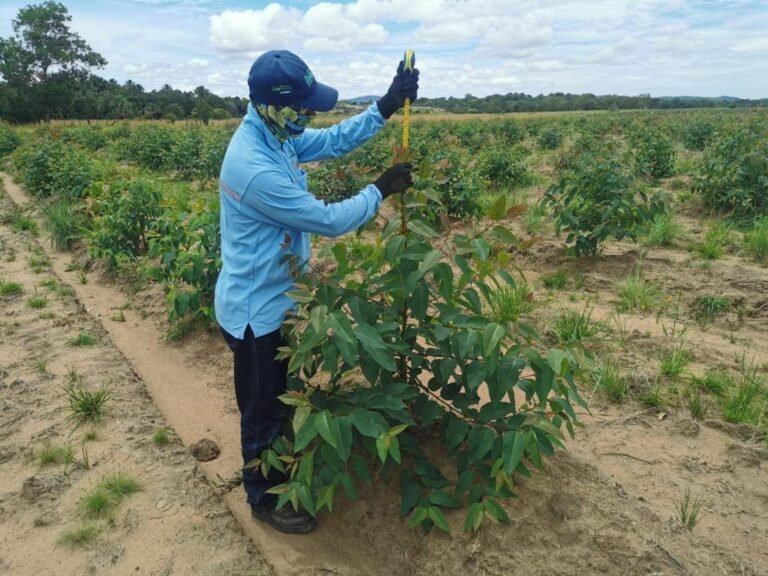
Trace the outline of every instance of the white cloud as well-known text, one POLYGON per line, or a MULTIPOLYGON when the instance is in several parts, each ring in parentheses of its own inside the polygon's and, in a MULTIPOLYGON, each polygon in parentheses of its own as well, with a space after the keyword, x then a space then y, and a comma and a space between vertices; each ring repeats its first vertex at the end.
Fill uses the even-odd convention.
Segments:
POLYGON ((348 16, 345 5, 333 3, 322 3, 314 5, 305 12, 273 3, 261 10, 227 11, 211 16, 210 41, 214 47, 225 51, 242 52, 297 45, 320 52, 335 52, 384 43, 388 33, 380 23, 361 23, 348 16))
POLYGON ((735 52, 749 54, 768 54, 768 37, 761 37, 757 38, 754 38, 743 40, 735 44, 730 49, 735 52))
POLYGON ((275 3, 271 3, 262 10, 253 10, 239 11, 227 10, 218 15, 210 16, 210 43, 216 48, 226 51, 245 51, 264 50, 285 44, 285 40, 295 34, 295 23, 301 16, 301 12, 292 8, 287 8, 275 3))
MULTIPOLYGON (((768 2, 761 0, 462 0, 329 0, 323 2, 272 0, 272 4, 239 2, 239 6, 259 6, 248 11, 224 0, 103 0, 102 2, 71 2, 72 28, 110 61, 102 76, 139 82, 149 91, 166 83, 179 88, 204 84, 221 95, 247 95, 246 76, 252 60, 267 49, 284 48, 297 52, 309 63, 319 80, 338 88, 342 97, 382 93, 390 83, 403 48, 415 48, 421 75, 421 94, 429 96, 462 96, 467 92, 480 96, 498 92, 576 92, 669 95, 686 94, 766 97, 768 70, 768 2), (175 10, 172 26, 168 10, 175 10)), ((0 3, 0 36, 12 36, 10 21, 29 0, 6 0, 0 3)))

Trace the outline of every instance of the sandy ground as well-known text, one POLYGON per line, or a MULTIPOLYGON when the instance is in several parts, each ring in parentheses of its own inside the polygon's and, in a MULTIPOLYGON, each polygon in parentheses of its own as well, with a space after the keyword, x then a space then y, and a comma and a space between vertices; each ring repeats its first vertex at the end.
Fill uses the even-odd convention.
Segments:
MULTIPOLYGON (((231 387, 231 356, 219 335, 196 335, 181 346, 163 344, 156 286, 130 298, 94 275, 80 285, 78 272, 66 270, 72 257, 46 248, 52 271, 35 276, 26 265, 39 241, 2 227, 1 275, 25 285, 25 295, 2 301, 0 348, 3 370, 0 422, 0 568, 13 574, 151 573, 156 574, 262 574, 299 575, 521 574, 768 575, 768 476, 765 472, 768 455, 753 429, 723 426, 720 421, 693 422, 684 408, 647 409, 631 403, 617 407, 594 399, 591 412, 569 449, 546 464, 546 472, 520 482, 517 498, 504 503, 512 523, 488 528, 475 535, 461 532, 462 514, 451 516, 453 536, 407 530, 398 515, 399 499, 393 487, 380 483, 355 503, 341 503, 333 516, 322 516, 320 530, 306 537, 287 537, 252 521, 241 490, 212 489, 202 479, 229 478, 239 465, 238 416, 231 387), (88 445, 92 469, 38 468, 32 455, 48 438, 67 438, 80 447, 83 431, 71 432, 60 390, 68 366, 79 365, 89 387, 107 383, 114 392, 110 414, 98 431, 98 440, 88 445), (54 544, 62 529, 77 521, 77 501, 104 473, 117 469, 129 471, 142 481, 143 491, 129 497, 93 543, 74 550, 54 544), (48 274, 74 287, 77 300, 49 296, 50 319, 25 306, 27 298, 48 274), (691 533, 678 525, 676 507, 687 489, 705 501, 700 523, 691 533), (206 436, 221 446, 221 456, 210 462, 195 464, 182 448, 206 436), (62 476, 32 503, 25 500, 25 480, 38 476, 62 476), (82 327, 99 334, 99 346, 79 350, 63 344, 82 327), (158 426, 171 426, 180 443, 158 448, 148 439, 158 426), (48 357, 47 375, 35 373, 34 360, 48 357), (116 308, 127 304, 124 322, 112 320, 116 308), (37 517, 54 519, 41 527, 37 517), (259 553, 248 549, 248 536, 259 553), (8 246, 17 258, 7 260, 8 246)), ((609 318, 616 283, 643 258, 644 270, 668 291, 683 290, 686 306, 702 283, 726 287, 729 294, 743 296, 755 312, 734 331, 726 318, 704 328, 686 320, 688 342, 694 351, 693 369, 717 365, 733 366, 743 350, 764 359, 768 350, 767 325, 759 313, 768 271, 729 258, 705 270, 689 265, 685 252, 669 250, 642 256, 634 245, 618 243, 600 260, 570 261, 551 246, 537 246, 523 265, 540 273, 566 266, 585 274, 584 295, 592 295, 595 314, 609 318)), ((623 319, 626 337, 621 356, 637 387, 658 372, 658 352, 667 345, 662 325, 651 315, 627 315, 623 319)), ((5 188, 17 202, 24 202, 24 194, 6 178, 5 188)))
MULTIPOLYGON (((5 224, 0 227, 0 281, 18 282, 24 292, 16 296, 0 296, 0 574, 18 576, 110 574, 164 575, 179 574, 228 575, 267 575, 273 572, 241 530, 223 501, 211 489, 199 466, 148 395, 146 387, 124 355, 115 347, 97 316, 70 291, 69 279, 58 276, 46 261, 40 240, 28 232, 15 233, 5 224), (127 497, 105 518, 84 518, 79 502, 105 477, 120 473, 127 475, 139 482, 141 490, 127 497), (79 426, 71 420, 64 387, 72 379, 85 390, 95 391, 106 386, 111 395, 102 424, 79 426), (92 541, 74 547, 58 542, 66 531, 89 525, 98 531, 92 541), (47 447, 71 448, 74 462, 39 464, 39 453, 47 447), (78 347, 66 343, 83 331, 95 337, 94 345, 78 347), (160 446, 151 440, 158 429, 170 430, 168 443, 160 446), (47 299, 43 308, 31 308, 27 301, 35 296, 47 299)), ((4 194, 0 199, 0 213, 7 214, 12 205, 4 194)))

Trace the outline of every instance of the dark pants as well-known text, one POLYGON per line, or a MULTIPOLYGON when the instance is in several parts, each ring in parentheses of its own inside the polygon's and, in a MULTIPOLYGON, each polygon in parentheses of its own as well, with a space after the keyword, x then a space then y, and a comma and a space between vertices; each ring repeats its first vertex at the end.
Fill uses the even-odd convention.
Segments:
MULTIPOLYGON (((244 465, 260 457, 263 450, 269 447, 289 415, 288 407, 277 398, 286 390, 287 362, 275 360, 278 347, 282 345, 282 338, 279 330, 256 338, 248 325, 242 341, 221 329, 223 335, 234 354, 234 376, 236 397, 241 416, 241 445, 244 465)), ((268 477, 264 477, 259 469, 243 469, 243 485, 247 495, 247 501, 252 505, 270 505, 276 502, 276 496, 264 493, 267 489, 284 481, 285 477, 273 469, 268 477)))

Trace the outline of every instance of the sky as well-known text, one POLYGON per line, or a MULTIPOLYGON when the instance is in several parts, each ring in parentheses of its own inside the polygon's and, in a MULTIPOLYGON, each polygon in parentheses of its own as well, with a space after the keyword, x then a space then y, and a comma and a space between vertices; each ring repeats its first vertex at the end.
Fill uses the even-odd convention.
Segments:
MULTIPOLYGON (((331 0, 324 2, 285 0, 278 2, 234 0, 61 0, 72 16, 71 27, 109 61, 97 74, 123 82, 130 79, 151 91, 167 84, 188 91, 202 84, 218 95, 247 97, 247 72, 255 57, 269 49, 289 49, 302 56, 318 80, 339 89, 341 99, 385 92, 406 47, 414 50, 420 74, 420 95, 427 97, 552 92, 665 96, 683 95, 755 98, 768 97, 768 0, 331 0)), ((11 20, 30 1, 0 0, 0 37, 12 36, 11 20)))

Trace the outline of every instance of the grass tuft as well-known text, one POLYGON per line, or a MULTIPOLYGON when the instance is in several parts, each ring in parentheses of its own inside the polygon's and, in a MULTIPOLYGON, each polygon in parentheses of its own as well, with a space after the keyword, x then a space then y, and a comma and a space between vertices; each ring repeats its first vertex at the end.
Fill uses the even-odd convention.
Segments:
POLYGON ((58 544, 69 547, 75 547, 83 545, 94 540, 101 530, 97 525, 91 524, 84 524, 71 529, 65 530, 60 536, 57 541, 58 544))
POLYGON ((13 218, 12 225, 13 232, 29 231, 33 235, 37 235, 38 231, 37 223, 30 216, 19 213, 13 218))
POLYGON ((652 309, 659 297, 659 292, 657 286, 653 283, 645 280, 638 269, 629 275, 624 281, 620 283, 618 290, 619 301, 617 308, 620 312, 635 311, 647 311, 652 309))
POLYGON ((27 299, 27 306, 33 309, 40 309, 46 307, 48 303, 48 298, 44 295, 40 295, 36 294, 27 299))
POLYGON ((727 391, 721 404, 721 411, 724 420, 734 423, 747 423, 758 426, 764 425, 768 416, 768 386, 764 377, 755 368, 749 369, 745 367, 742 371, 740 380, 734 383, 727 391))
POLYGON ((71 446, 66 446, 46 445, 37 453, 36 457, 38 465, 41 467, 51 464, 63 465, 67 466, 74 463, 75 461, 71 446))
POLYGON ((753 229, 746 235, 745 242, 745 249, 752 259, 760 263, 768 263, 768 216, 754 222, 753 229))
POLYGON ((690 491, 687 489, 680 503, 676 506, 680 523, 684 527, 691 532, 698 523, 700 519, 700 513, 704 503, 702 499, 698 497, 692 497, 690 491))
POLYGON ((697 390, 690 393, 688 401, 688 407, 692 418, 698 420, 704 420, 708 411, 707 406, 702 397, 701 392, 697 390))
POLYGON ((117 472, 104 477, 98 485, 119 501, 126 496, 140 491, 141 487, 138 481, 122 472, 117 472))
POLYGON ((694 386, 700 390, 720 397, 725 395, 726 391, 735 386, 733 378, 727 373, 723 371, 718 370, 706 372, 702 377, 694 376, 691 377, 691 381, 694 386))
POLYGON ((709 295, 703 295, 696 298, 694 302, 694 309, 698 318, 702 320, 711 321, 717 316, 727 313, 731 308, 731 302, 729 298, 725 296, 709 295))
POLYGON ((85 517, 96 518, 109 516, 124 498, 141 490, 141 486, 138 481, 122 472, 116 472, 102 478, 98 484, 81 498, 79 506, 81 512, 85 517))
POLYGON ((170 435, 168 430, 164 428, 160 428, 153 433, 152 439, 153 443, 159 446, 166 445, 170 443, 170 435))
POLYGON ((67 340, 67 345, 75 347, 81 347, 94 345, 97 341, 96 337, 92 335, 85 331, 81 330, 78 335, 67 340))
POLYGON ((490 293, 489 302, 491 310, 491 318, 498 323, 503 323, 512 322, 518 319, 520 315, 527 313, 533 310, 536 305, 533 298, 533 292, 527 283, 523 281, 514 286, 506 285, 500 286, 495 290, 490 293))
POLYGON ((653 247, 662 246, 666 247, 673 246, 677 240, 681 235, 682 230, 679 224, 675 220, 673 213, 669 212, 656 216, 650 226, 643 240, 644 245, 653 247))
POLYGON ((106 409, 106 405, 110 399, 110 393, 107 389, 103 387, 94 392, 89 391, 77 385, 70 383, 65 388, 69 406, 71 412, 68 419, 73 420, 78 424, 90 423, 97 424, 103 419, 106 409))
POLYGON ((680 344, 675 346, 672 350, 663 354, 660 362, 661 368, 661 373, 666 376, 674 379, 680 376, 687 365, 691 358, 691 353, 684 345, 680 344))
POLYGON ((567 286, 569 278, 568 272, 565 270, 558 270, 558 271, 548 275, 543 276, 542 279, 543 286, 548 289, 562 290, 567 286))
POLYGON ((0 296, 15 296, 19 295, 23 293, 23 289, 20 283, 10 281, 0 280, 0 296))
POLYGON ((733 228, 732 225, 722 221, 718 221, 706 232, 703 242, 696 247, 696 250, 700 256, 707 260, 712 260, 721 258, 725 252, 726 248, 730 245, 733 228))
POLYGON ((561 341, 566 344, 572 344, 595 336, 604 330, 604 326, 598 322, 593 322, 591 318, 591 311, 586 308, 583 311, 567 310, 555 320, 555 329, 561 341))
POLYGON ((616 403, 622 403, 628 391, 628 386, 625 379, 620 373, 618 363, 615 359, 599 360, 595 365, 591 375, 591 380, 594 385, 594 389, 608 399, 616 403))
POLYGON ((109 515, 117 503, 111 494, 99 486, 98 486, 83 496, 79 502, 79 507, 82 514, 87 517, 92 518, 104 517, 109 515))

